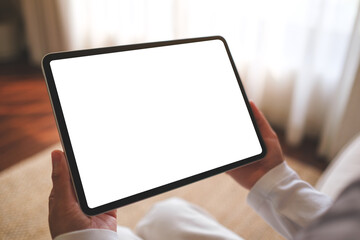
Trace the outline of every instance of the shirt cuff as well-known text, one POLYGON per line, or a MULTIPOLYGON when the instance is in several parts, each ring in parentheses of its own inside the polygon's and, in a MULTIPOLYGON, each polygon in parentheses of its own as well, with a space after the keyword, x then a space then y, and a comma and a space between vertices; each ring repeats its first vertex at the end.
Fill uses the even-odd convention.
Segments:
POLYGON ((265 201, 274 187, 278 186, 282 181, 288 178, 299 179, 299 177, 296 172, 289 167, 285 161, 272 169, 259 179, 251 189, 248 195, 247 199, 247 203, 255 209, 259 206, 261 206, 263 201, 265 201))
POLYGON ((105 240, 118 240, 118 237, 116 232, 111 230, 103 229, 87 229, 83 230, 75 231, 63 234, 62 234, 54 238, 54 240, 96 240, 100 239, 105 240))

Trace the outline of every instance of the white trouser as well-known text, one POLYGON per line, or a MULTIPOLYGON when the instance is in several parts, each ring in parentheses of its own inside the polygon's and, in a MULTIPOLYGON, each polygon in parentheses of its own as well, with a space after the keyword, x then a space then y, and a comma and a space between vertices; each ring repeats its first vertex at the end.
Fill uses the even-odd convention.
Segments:
POLYGON ((199 240, 204 239, 208 240, 211 239, 218 240, 222 239, 233 240, 241 240, 242 238, 226 228, 219 223, 204 210, 197 206, 178 198, 172 198, 155 204, 149 212, 138 224, 136 228, 136 234, 129 229, 125 227, 118 226, 118 233, 119 239, 150 240, 189 240, 194 239, 199 240))

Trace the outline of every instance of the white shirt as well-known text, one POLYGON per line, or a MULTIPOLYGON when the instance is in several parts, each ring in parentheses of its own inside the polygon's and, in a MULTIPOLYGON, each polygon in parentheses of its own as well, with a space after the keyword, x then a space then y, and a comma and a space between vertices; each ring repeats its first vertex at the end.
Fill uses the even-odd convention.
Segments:
POLYGON ((296 172, 289 167, 286 163, 282 163, 263 176, 253 187, 249 193, 247 200, 249 205, 270 225, 278 232, 286 238, 290 239, 294 238, 295 234, 321 215, 326 212, 328 208, 332 205, 332 200, 326 195, 316 190, 308 183, 300 179, 296 172))
MULTIPOLYGON (((249 193, 247 200, 249 205, 270 225, 287 239, 292 239, 298 231, 302 229, 315 219, 324 213, 332 204, 332 200, 327 196, 319 192, 306 182, 301 180, 297 175, 286 163, 282 163, 265 174, 252 188, 249 193)), ((97 239, 112 240, 118 240, 117 233, 109 230, 97 229, 88 229, 68 233, 58 236, 53 240, 93 240, 97 239)))

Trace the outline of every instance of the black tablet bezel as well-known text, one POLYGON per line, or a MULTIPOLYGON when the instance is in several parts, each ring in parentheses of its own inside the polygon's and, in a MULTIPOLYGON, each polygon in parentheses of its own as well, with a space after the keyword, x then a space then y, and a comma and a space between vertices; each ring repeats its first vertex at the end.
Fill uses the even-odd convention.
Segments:
POLYGON ((129 45, 110 47, 75 51, 65 52, 51 53, 45 56, 42 61, 43 72, 45 77, 49 95, 61 140, 68 163, 79 204, 83 212, 88 215, 95 215, 153 196, 203 179, 229 170, 252 162, 260 159, 266 155, 266 148, 252 112, 244 88, 242 84, 227 43, 223 37, 219 36, 211 36, 209 37, 194 38, 157 42, 145 43, 129 45), (51 61, 55 60, 78 57, 101 54, 128 51, 147 48, 151 48, 197 42, 208 41, 211 40, 222 40, 226 50, 239 86, 240 91, 243 96, 254 127, 262 149, 260 154, 225 165, 187 178, 161 186, 112 202, 93 208, 88 206, 79 173, 65 121, 55 83, 53 77, 50 65, 51 61))

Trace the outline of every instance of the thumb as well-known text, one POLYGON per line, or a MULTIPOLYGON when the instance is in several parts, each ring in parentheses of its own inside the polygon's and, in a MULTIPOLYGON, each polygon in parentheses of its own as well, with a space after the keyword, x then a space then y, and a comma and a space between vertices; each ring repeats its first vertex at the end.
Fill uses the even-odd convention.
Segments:
POLYGON ((66 202, 75 200, 74 196, 70 177, 64 153, 62 151, 56 150, 54 151, 53 151, 51 155, 52 159, 52 168, 53 166, 52 175, 53 188, 52 192, 54 196, 53 197, 58 200, 64 201, 66 202))
POLYGON ((267 120, 263 114, 257 107, 253 101, 250 101, 250 105, 255 118, 257 124, 259 128, 260 132, 263 137, 268 137, 276 135, 274 131, 267 120))

